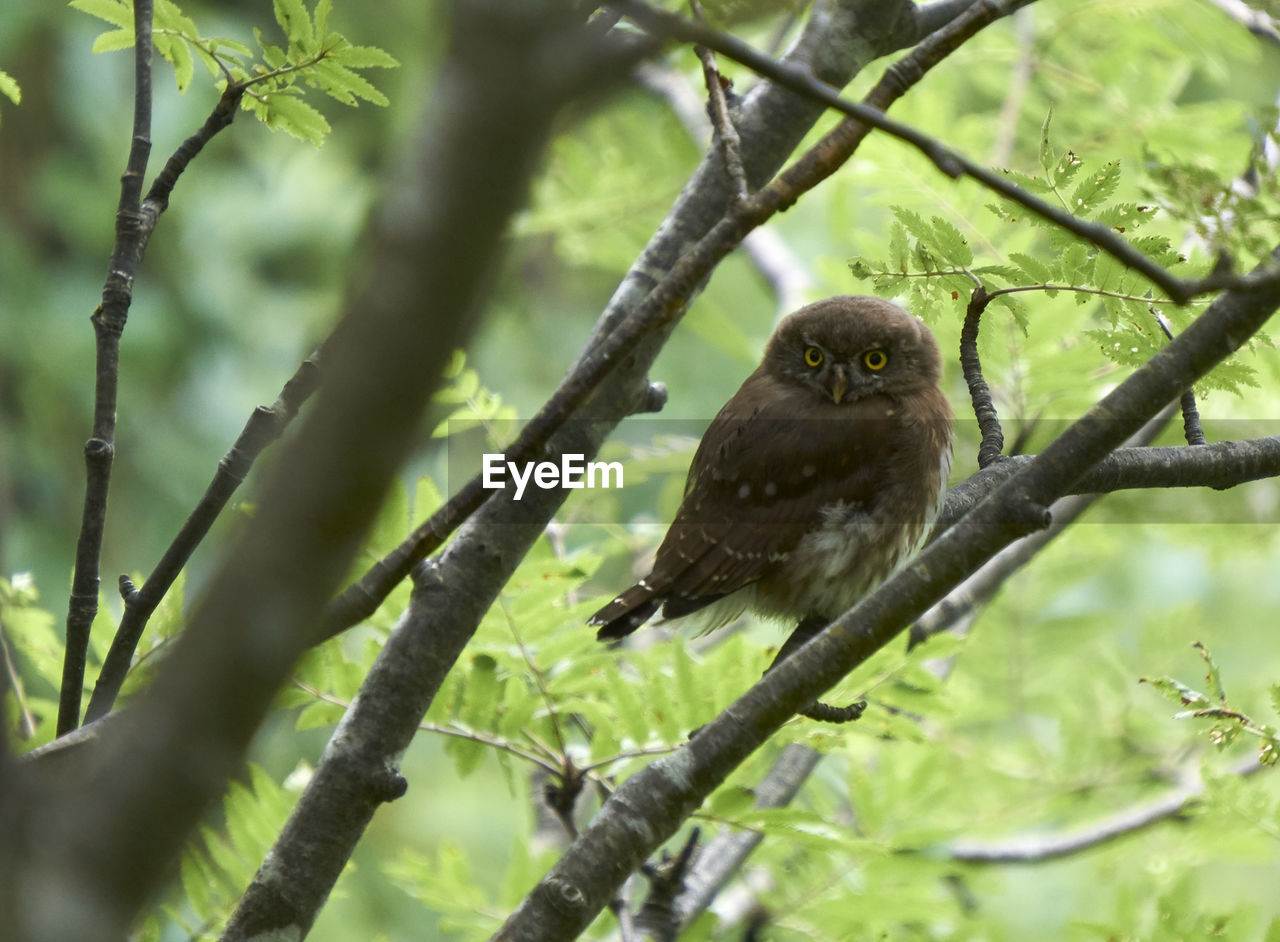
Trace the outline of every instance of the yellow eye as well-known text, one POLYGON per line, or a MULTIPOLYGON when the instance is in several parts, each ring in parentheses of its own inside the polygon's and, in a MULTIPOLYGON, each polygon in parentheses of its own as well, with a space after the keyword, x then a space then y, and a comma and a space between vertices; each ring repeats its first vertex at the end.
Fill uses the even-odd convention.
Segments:
POLYGON ((869 370, 875 372, 882 370, 887 366, 888 360, 888 355, 883 349, 874 349, 865 353, 862 357, 864 366, 869 370))
POLYGON ((821 350, 814 346, 807 346, 804 352, 804 362, 810 367, 818 367, 823 361, 823 354, 821 350))

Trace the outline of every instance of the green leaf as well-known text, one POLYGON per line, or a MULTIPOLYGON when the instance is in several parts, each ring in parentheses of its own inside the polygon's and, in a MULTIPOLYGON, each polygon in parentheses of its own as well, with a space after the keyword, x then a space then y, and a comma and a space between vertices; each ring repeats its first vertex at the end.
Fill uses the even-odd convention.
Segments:
POLYGON ((275 17, 289 41, 290 46, 296 46, 309 49, 313 46, 314 37, 311 19, 302 0, 273 0, 273 5, 275 17))
POLYGON ((940 216, 934 216, 931 220, 935 235, 935 244, 940 254, 948 261, 958 268, 966 268, 973 262, 973 253, 964 237, 952 223, 940 216))
POLYGON ((1113 228, 1118 232, 1123 233, 1137 228, 1145 222, 1147 217, 1154 213, 1154 207, 1142 205, 1131 202, 1122 202, 1108 205, 1095 215, 1096 221, 1113 228))
POLYGON ((1058 162, 1051 172, 1051 177, 1054 187, 1064 187, 1070 183, 1083 163, 1073 152, 1068 151, 1058 162))
POLYGON ((182 13, 179 7, 170 0, 157 0, 154 8, 153 23, 153 28, 157 30, 162 29, 172 31, 193 42, 200 41, 199 32, 194 20, 182 13))
POLYGON ((1179 705, 1194 707, 1200 709, 1213 706, 1208 697, 1177 680, 1169 677, 1162 678, 1143 678, 1142 682, 1150 685, 1168 700, 1179 705))
POLYGON ((21 103, 21 93, 20 88, 16 80, 4 70, 0 70, 0 93, 9 98, 15 105, 21 103))
POLYGON ((1049 132, 1053 115, 1052 108, 1049 108, 1042 123, 1039 156, 1041 166, 1046 174, 1052 174, 1053 158, 1049 132))
POLYGON ((154 40, 155 49, 159 54, 173 65, 178 89, 180 93, 185 91, 189 85, 194 75, 194 62, 189 49, 185 40, 178 36, 166 35, 155 35, 154 40))
POLYGON ((266 115, 264 120, 268 127, 283 130, 295 137, 319 146, 331 130, 330 125, 318 111, 295 96, 285 93, 275 93, 264 96, 266 103, 266 115))
POLYGON ((913 211, 900 206, 893 206, 892 210, 894 215, 907 232, 914 236, 921 244, 932 247, 936 237, 934 229, 920 216, 913 211))
POLYGON ((1054 281, 1053 274, 1048 267, 1033 257, 1024 253, 1016 252, 1010 252, 1007 257, 1020 270, 1030 277, 1034 284, 1046 284, 1054 281))
POLYGON ((212 881, 205 862, 199 853, 191 853, 184 856, 181 862, 181 878, 186 901, 201 921, 209 921, 215 909, 211 885, 212 881))
POLYGON ((348 45, 333 53, 334 60, 349 68, 398 68, 401 64, 396 58, 378 47, 348 45))
POLYGON ((1107 200, 1117 187, 1120 177, 1120 165, 1118 160, 1108 162, 1097 172, 1080 183, 1073 192, 1068 202, 1068 209, 1076 215, 1091 214, 1107 200))
POLYGON ((900 222, 895 222, 891 227, 891 231, 889 251, 889 268, 902 274, 906 274, 909 269, 909 245, 905 229, 900 222))
POLYGON ((1084 284, 1089 282, 1091 265, 1085 245, 1078 242, 1072 242, 1059 256, 1064 280, 1071 284, 1084 284))
POLYGON ((1205 662, 1207 670, 1206 679, 1210 696, 1225 704, 1227 699, 1219 668, 1208 649, 1201 642, 1194 642, 1193 647, 1197 649, 1202 658, 1205 662))
POLYGON ((389 104, 388 99, 369 82, 358 74, 330 59, 323 59, 307 72, 307 80, 344 104, 355 105, 357 97, 381 106, 389 104))
POLYGON ((97 54, 125 49, 133 47, 135 40, 133 30, 117 29, 100 34, 94 41, 91 48, 92 54, 97 54))
POLYGON ((121 0, 71 0, 69 5, 73 8, 104 20, 120 28, 133 32, 134 17, 131 5, 121 0))
MULTIPOLYGON (((1044 195, 1051 192, 1051 188, 1044 180, 1019 171, 1008 169, 1001 169, 1001 173, 1013 183, 1035 194, 1044 195)), ((1019 213, 1026 212, 1021 206, 1017 206, 1012 210, 1019 213)))

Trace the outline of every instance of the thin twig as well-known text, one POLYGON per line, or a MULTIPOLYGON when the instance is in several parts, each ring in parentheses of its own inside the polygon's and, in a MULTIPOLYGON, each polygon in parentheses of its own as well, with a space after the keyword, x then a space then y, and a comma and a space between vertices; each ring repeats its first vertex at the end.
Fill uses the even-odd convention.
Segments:
MULTIPOLYGON (((1069 855, 1103 844, 1180 815, 1204 794, 1206 786, 1196 770, 1190 769, 1184 775, 1185 781, 1159 797, 1142 802, 1107 817, 1091 825, 1067 831, 984 842, 976 841, 954 841, 940 848, 931 849, 931 853, 941 852, 954 860, 978 864, 1036 863, 1069 855)), ((1230 773, 1240 777, 1252 775, 1263 767, 1254 757, 1235 766, 1230 773)))
POLYGON ((183 141, 169 158, 150 188, 144 201, 144 208, 149 208, 152 214, 152 226, 156 217, 167 209, 173 188, 190 163, 217 133, 229 126, 233 121, 237 108, 246 88, 244 83, 228 82, 219 100, 200 129, 183 141))
MULTIPOLYGON (((1011 201, 1087 241, 1147 278, 1180 304, 1197 295, 1230 288, 1249 290, 1280 278, 1280 266, 1243 275, 1215 271, 1202 278, 1190 280, 1178 278, 1147 255, 1131 246, 1108 226, 1077 217, 1030 194, 1000 174, 978 164, 929 135, 885 115, 883 109, 867 103, 849 101, 836 90, 804 70, 766 56, 731 35, 685 19, 636 0, 614 0, 609 4, 645 29, 667 38, 700 44, 742 64, 784 87, 813 99, 857 121, 911 144, 932 161, 939 171, 952 178, 968 176, 1011 201)), ((1008 11, 991 0, 983 0, 981 6, 1008 11)), ((906 83, 914 77, 900 70, 895 78, 906 83)), ((1013 7, 1024 6, 1023 0, 1014 0, 1013 7)))
POLYGON ((509 630, 534 681, 547 712, 558 747, 558 753, 567 759, 568 751, 555 702, 551 695, 544 673, 534 660, 521 636, 515 619, 505 598, 500 597, 499 601, 509 630))
POLYGON ((96 342, 94 419, 91 435, 84 447, 86 467, 86 489, 67 616, 63 673, 60 687, 57 732, 60 736, 78 727, 91 625, 97 615, 101 556, 113 459, 116 422, 120 340, 129 313, 135 274, 140 263, 146 238, 141 202, 142 188, 151 147, 151 120, 152 0, 136 0, 134 5, 135 67, 134 111, 131 144, 121 187, 116 219, 115 240, 101 302, 92 317, 96 342))
MULTIPOLYGON (((696 44, 693 49, 701 64, 708 97, 709 110, 715 139, 732 185, 734 197, 737 201, 744 201, 749 194, 748 183, 740 152, 740 139, 730 113, 726 95, 726 81, 719 72, 712 51, 696 44)), ((696 19, 705 22, 701 7, 697 0, 689 0, 696 19)))
POLYGON ((992 298, 980 284, 973 292, 969 301, 960 337, 960 361, 981 435, 977 461, 980 468, 985 468, 999 459, 1004 448, 1004 439, 998 415, 982 371, 977 345, 981 315, 992 298))
MULTIPOLYGON (((814 280, 800 260, 771 225, 761 225, 744 237, 742 245, 752 263, 768 283, 775 296, 778 319, 806 302, 814 280)), ((667 103, 691 137, 701 146, 706 146, 711 142, 712 133, 704 103, 683 76, 659 61, 642 64, 636 71, 636 77, 645 87, 659 96, 667 103)))
MULTIPOLYGON (((19 739, 24 740, 34 737, 37 727, 35 718, 27 702, 27 696, 14 661, 7 631, 0 617, 0 657, 3 661, 3 674, 4 682, 0 684, 0 697, 12 692, 17 710, 17 728, 16 733, 19 739)), ((5 743, 0 746, 0 752, 8 748, 7 730, 4 730, 5 743)))
MULTIPOLYGON (((1184 436, 1188 445, 1205 445, 1206 441, 1201 424, 1200 416, 1198 411, 1194 389, 1189 388, 1181 394, 1180 403, 1183 418, 1184 436)), ((1152 308, 1151 312, 1161 330, 1168 340, 1172 341, 1174 337, 1170 324, 1164 316, 1152 308)))
POLYGON ((304 403, 319 385, 318 350, 302 363, 270 407, 261 406, 254 410, 233 446, 219 462, 214 477, 199 502, 140 589, 124 576, 120 579, 125 610, 99 675, 86 715, 86 721, 93 721, 110 711, 128 673, 133 655, 149 619, 214 523, 263 450, 278 439, 304 403))

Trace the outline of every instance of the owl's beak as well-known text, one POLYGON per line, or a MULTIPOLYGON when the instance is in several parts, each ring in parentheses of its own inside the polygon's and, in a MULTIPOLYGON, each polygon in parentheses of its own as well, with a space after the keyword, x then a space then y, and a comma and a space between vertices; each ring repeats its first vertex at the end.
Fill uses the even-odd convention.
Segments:
POLYGON ((834 402, 838 405, 842 400, 848 389, 848 380, 847 375, 843 367, 835 367, 830 386, 830 392, 834 402))

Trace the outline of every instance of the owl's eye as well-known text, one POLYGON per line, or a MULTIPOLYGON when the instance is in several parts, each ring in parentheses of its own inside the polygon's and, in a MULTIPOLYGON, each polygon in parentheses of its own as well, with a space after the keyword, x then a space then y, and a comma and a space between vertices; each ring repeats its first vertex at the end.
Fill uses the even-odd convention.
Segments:
POLYGON ((879 349, 873 349, 865 353, 862 358, 863 365, 869 370, 875 372, 883 370, 887 365, 889 359, 886 351, 879 349))
POLYGON ((807 346, 804 352, 804 362, 810 367, 818 367, 823 361, 824 357, 822 351, 818 348, 814 346, 807 346))

